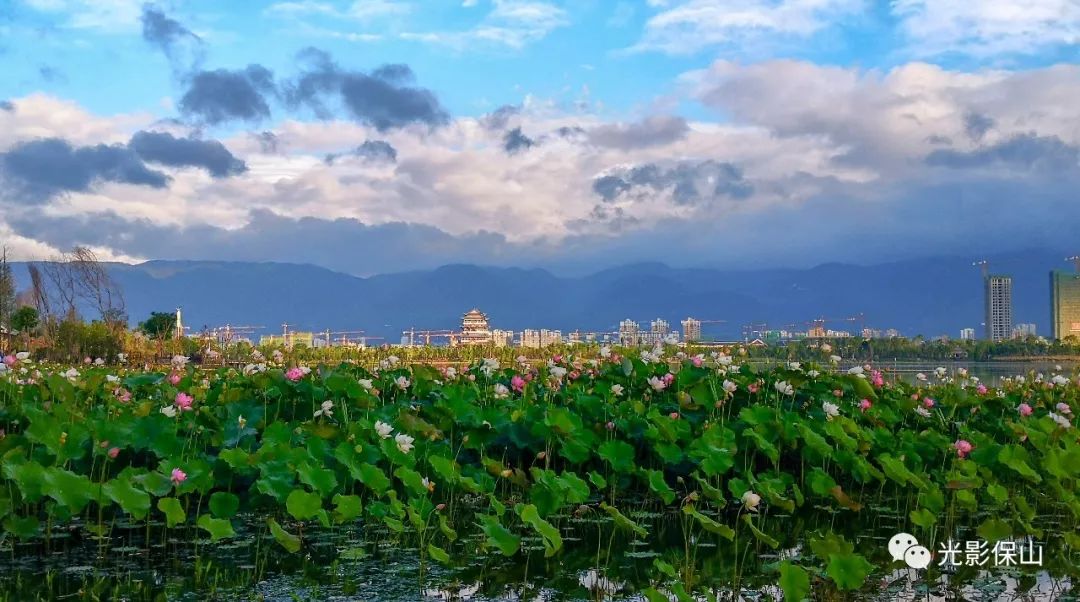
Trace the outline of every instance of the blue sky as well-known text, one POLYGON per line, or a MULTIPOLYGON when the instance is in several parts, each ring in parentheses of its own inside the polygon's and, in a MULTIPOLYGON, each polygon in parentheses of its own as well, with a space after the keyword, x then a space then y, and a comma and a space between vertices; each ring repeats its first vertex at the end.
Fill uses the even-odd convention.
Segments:
POLYGON ((0 0, 0 233, 19 256, 41 256, 78 242, 119 260, 177 257, 301 260, 362 273, 428 266, 437 260, 591 268, 663 255, 685 265, 784 265, 889 257, 900 246, 910 255, 1068 244, 1074 234, 1055 225, 1080 211, 1068 191, 1080 178, 1079 4, 1073 0, 1004 1, 904 0, 299 0, 268 2, 101 0, 0 0), (349 242, 313 245, 293 258, 263 232, 349 242), (1013 236, 987 240, 987 219, 1003 217, 1019 222, 1013 236), (746 255, 744 245, 765 235, 782 236, 785 244, 746 255), (341 261, 340 244, 353 244, 370 259, 359 268, 341 261), (942 215, 943 223, 918 217, 921 211, 942 215))

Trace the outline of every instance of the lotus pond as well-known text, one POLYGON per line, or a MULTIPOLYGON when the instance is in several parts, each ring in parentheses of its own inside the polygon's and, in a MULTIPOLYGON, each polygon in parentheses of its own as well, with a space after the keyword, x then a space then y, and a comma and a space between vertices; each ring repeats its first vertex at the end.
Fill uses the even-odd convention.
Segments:
POLYGON ((594 357, 553 356, 545 363, 481 361, 466 371, 402 365, 390 356, 377 365, 297 365, 289 360, 210 370, 187 364, 183 357, 160 371, 132 370, 121 365, 49 366, 10 356, 0 377, 0 565, 0 599, 484 600, 971 599, 1076 599, 1080 567, 1080 436, 1073 424, 1080 396, 1075 374, 1024 375, 992 388, 962 373, 930 372, 908 383, 866 366, 839 370, 828 360, 760 369, 723 354, 692 356, 604 349, 594 357), (895 557, 889 546, 896 533, 908 534, 934 555, 925 570, 895 557), (1020 550, 1010 564, 999 552, 1020 550))

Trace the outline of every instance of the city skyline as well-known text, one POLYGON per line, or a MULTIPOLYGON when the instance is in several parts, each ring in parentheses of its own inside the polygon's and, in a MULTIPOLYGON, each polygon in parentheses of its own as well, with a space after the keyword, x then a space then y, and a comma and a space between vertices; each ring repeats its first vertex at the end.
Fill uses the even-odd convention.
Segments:
POLYGON ((899 2, 682 0, 602 3, 529 0, 473 0, 435 5, 389 0, 242 3, 57 0, 10 0, 0 3, 0 142, 0 236, 14 259, 41 259, 82 243, 107 260, 212 259, 309 263, 357 275, 432 268, 447 263, 481 263, 583 273, 617 264, 661 258, 678 266, 805 267, 836 261, 880 262, 942 254, 990 254, 1037 246, 1070 247, 1080 210, 1072 195, 1080 182, 1080 71, 1075 62, 1080 8, 1060 0, 1038 0, 1015 12, 1005 5, 924 0, 899 2))

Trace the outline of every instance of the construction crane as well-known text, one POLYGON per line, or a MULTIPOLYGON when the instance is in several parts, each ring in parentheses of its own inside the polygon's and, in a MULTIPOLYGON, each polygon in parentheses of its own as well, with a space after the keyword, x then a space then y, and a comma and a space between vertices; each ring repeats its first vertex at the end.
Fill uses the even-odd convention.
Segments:
POLYGON ((989 272, 989 264, 988 260, 983 259, 972 263, 972 266, 980 266, 983 279, 988 278, 989 272))
POLYGON ((248 325, 240 325, 234 326, 230 324, 215 327, 208 329, 209 334, 214 338, 220 342, 227 345, 233 340, 234 336, 249 336, 254 334, 255 332, 264 328, 264 326, 248 325))
POLYGON ((407 337, 408 345, 415 346, 417 334, 424 339, 424 346, 431 346, 431 338, 447 338, 451 346, 456 345, 460 333, 452 330, 418 330, 411 328, 402 332, 403 337, 407 337))
POLYGON ((1065 258, 1065 261, 1069 261, 1073 262, 1076 273, 1080 273, 1080 255, 1075 255, 1065 258))
POLYGON ((331 346, 332 342, 332 337, 337 338, 340 334, 340 341, 342 345, 345 345, 351 335, 362 335, 366 332, 362 330, 346 331, 331 331, 328 329, 322 332, 327 347, 331 346))

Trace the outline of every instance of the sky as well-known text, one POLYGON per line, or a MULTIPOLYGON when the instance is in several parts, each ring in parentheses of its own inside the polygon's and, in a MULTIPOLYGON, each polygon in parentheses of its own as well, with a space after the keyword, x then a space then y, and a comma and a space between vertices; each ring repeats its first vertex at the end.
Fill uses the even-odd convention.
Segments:
POLYGON ((422 269, 450 263, 540 267, 573 274, 636 261, 715 267, 806 267, 825 262, 873 263, 944 254, 983 255, 1037 247, 1080 251, 1080 64, 1080 0, 926 0, 298 0, 271 2, 92 0, 0 0, 0 240, 14 259, 43 259, 80 244, 111 260, 188 259, 303 262, 360 275, 422 269))

